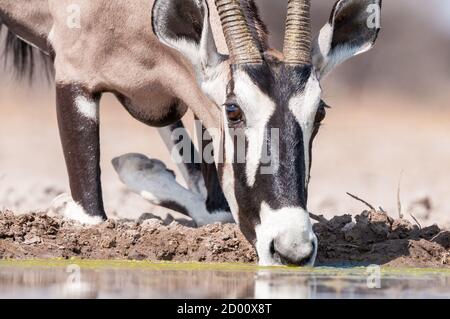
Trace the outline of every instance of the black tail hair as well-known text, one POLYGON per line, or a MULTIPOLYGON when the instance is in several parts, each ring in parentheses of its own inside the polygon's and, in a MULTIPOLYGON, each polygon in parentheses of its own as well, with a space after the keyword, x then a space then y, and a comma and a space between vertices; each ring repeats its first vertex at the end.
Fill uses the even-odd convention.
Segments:
MULTIPOLYGON (((6 28, 6 42, 4 46, 3 52, 0 52, 0 56, 4 61, 4 67, 11 65, 14 70, 15 78, 22 79, 28 79, 31 84, 36 74, 37 64, 38 60, 41 68, 44 73, 45 77, 49 82, 53 80, 54 76, 54 70, 52 58, 36 48, 35 48, 22 40, 6 28)), ((1 37, 1 32, 5 27, 0 19, 0 35, 1 37)))

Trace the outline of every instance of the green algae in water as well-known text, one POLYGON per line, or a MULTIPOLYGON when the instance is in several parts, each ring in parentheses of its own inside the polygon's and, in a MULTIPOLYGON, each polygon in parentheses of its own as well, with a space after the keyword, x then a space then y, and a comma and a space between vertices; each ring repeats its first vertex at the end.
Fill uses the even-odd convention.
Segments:
MULTIPOLYGON (((281 266, 269 267, 262 267, 254 264, 234 263, 190 263, 137 261, 131 260, 90 260, 84 259, 72 258, 70 259, 51 259, 7 260, 0 260, 0 267, 20 267, 59 268, 75 264, 84 269, 127 269, 150 270, 162 270, 173 271, 180 270, 199 271, 203 270, 220 271, 248 271, 253 272, 262 271, 307 274, 311 274, 344 275, 363 275, 367 273, 367 267, 347 267, 343 268, 329 267, 285 267, 281 266)), ((382 266, 380 267, 382 275, 397 276, 395 275, 423 276, 429 274, 440 274, 450 276, 450 269, 446 268, 401 268, 382 266)))
POLYGON ((301 268, 295 267, 260 267, 254 264, 224 263, 183 263, 116 260, 91 260, 75 259, 52 259, 6 260, 0 261, 0 287, 0 298, 128 298, 262 298, 266 299, 281 298, 447 298, 450 294, 450 269, 433 269, 381 267, 381 289, 369 289, 367 281, 371 270, 365 267, 334 268, 330 267, 301 268), (69 279, 75 268, 71 265, 77 265, 81 271, 79 277, 81 281, 77 283, 69 279))

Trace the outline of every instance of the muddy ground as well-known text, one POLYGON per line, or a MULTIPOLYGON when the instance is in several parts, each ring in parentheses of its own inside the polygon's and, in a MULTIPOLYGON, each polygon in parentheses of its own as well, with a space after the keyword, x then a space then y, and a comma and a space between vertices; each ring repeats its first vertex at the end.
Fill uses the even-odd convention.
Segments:
MULTIPOLYGON (((153 217, 136 221, 126 220, 111 220, 94 227, 89 227, 41 213, 16 216, 10 212, 2 212, 0 216, 0 259, 13 258, 17 259, 71 257, 94 259, 124 259, 157 261, 236 262, 254 263, 258 260, 255 251, 245 239, 236 225, 211 225, 196 229, 172 220, 163 220, 153 217)), ((373 263, 394 266, 425 267, 450 267, 450 232, 441 230, 438 226, 431 226, 423 229, 403 219, 394 220, 385 213, 366 211, 353 218, 348 214, 316 223, 314 227, 319 239, 318 265, 364 265, 373 263)))

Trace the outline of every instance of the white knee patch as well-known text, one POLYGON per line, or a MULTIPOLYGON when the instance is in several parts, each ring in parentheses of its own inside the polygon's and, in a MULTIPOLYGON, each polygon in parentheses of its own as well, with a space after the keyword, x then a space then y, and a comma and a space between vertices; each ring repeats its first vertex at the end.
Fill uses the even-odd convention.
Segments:
POLYGON ((75 104, 79 113, 85 117, 94 121, 97 122, 99 117, 99 106, 97 102, 85 97, 80 95, 75 98, 75 104))

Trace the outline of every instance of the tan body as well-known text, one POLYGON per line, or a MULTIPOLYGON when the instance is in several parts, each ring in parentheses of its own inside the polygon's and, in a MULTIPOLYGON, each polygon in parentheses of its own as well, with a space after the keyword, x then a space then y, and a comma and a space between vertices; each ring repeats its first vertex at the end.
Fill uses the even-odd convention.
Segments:
MULTIPOLYGON (((190 108, 206 127, 218 127, 220 118, 219 109, 205 95, 199 87, 193 67, 179 52, 161 43, 153 32, 152 23, 152 10, 155 0, 76 0, 0 0, 0 22, 12 33, 29 44, 38 48, 53 59, 55 70, 56 93, 59 127, 73 199, 87 215, 106 219, 102 200, 98 109, 102 93, 109 92, 115 94, 132 116, 148 125, 162 127, 178 121, 190 108)), ((203 187, 201 172, 183 164, 180 171, 198 193, 203 187)), ((162 133, 168 146, 172 146, 169 133, 163 129, 162 133)), ((220 31, 217 13, 212 18, 215 23, 214 29, 220 31)), ((218 41, 224 47, 223 33, 219 32, 218 41)))
POLYGON ((0 16, 11 30, 18 36, 22 38, 31 44, 39 48, 47 53, 50 53, 51 47, 47 41, 49 33, 53 24, 53 20, 49 8, 49 0, 34 0, 30 1, 24 0, 0 0, 0 16))
POLYGON ((154 0, 94 0, 79 0, 75 2, 68 0, 35 0, 31 1, 21 0, 1 0, 0 11, 6 15, 7 26, 17 35, 46 52, 55 54, 56 84, 78 83, 92 92, 112 92, 126 98, 124 104, 132 113, 152 125, 158 125, 159 120, 165 118, 170 107, 179 99, 187 106, 178 109, 180 119, 189 107, 203 120, 206 126, 217 124, 219 113, 217 109, 204 95, 198 87, 191 65, 177 52, 159 42, 152 29, 152 9, 154 0), (79 6, 79 15, 73 8, 74 3, 79 6))

